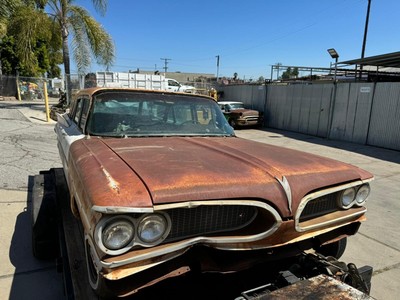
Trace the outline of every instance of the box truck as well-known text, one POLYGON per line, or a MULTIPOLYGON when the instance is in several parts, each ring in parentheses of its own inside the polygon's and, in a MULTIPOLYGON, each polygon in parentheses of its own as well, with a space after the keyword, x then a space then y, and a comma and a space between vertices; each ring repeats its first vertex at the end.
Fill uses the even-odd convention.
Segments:
POLYGON ((162 75, 144 74, 125 72, 119 72, 100 71, 88 74, 85 78, 85 88, 92 87, 117 87, 153 90, 162 90, 174 92, 178 92, 195 93, 196 89, 192 86, 184 85, 174 79, 168 78, 162 75))

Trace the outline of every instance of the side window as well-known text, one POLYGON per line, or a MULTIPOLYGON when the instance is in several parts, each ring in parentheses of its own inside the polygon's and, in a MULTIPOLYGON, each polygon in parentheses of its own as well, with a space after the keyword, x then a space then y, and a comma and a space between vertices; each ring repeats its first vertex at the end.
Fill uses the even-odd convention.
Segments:
POLYGON ((89 106, 89 99, 88 99, 82 98, 84 99, 78 99, 76 105, 73 119, 74 121, 77 125, 83 131, 85 126, 88 114, 89 106))
POLYGON ((168 85, 171 86, 179 86, 178 82, 172 80, 168 80, 168 85))
POLYGON ((81 100, 82 106, 81 115, 79 124, 78 125, 82 130, 83 131, 85 127, 89 110, 89 99, 83 99, 81 100))
POLYGON ((74 122, 77 124, 79 124, 80 116, 81 118, 82 106, 83 103, 82 99, 78 99, 77 102, 74 114, 74 122))

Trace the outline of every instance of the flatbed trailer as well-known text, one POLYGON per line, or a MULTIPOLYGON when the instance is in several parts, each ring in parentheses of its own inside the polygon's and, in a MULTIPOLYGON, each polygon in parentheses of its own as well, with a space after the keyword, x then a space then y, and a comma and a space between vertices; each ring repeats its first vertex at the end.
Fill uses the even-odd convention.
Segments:
MULTIPOLYGON (((352 263, 347 264, 330 257, 325 257, 317 253, 304 253, 291 260, 285 259, 272 265, 262 265, 242 273, 219 275, 196 275, 185 277, 181 283, 178 279, 169 279, 144 293, 129 297, 129 299, 232 299, 239 300, 268 299, 374 299, 369 294, 371 287, 372 267, 368 266, 358 268, 352 263)), ((34 176, 34 181, 32 203, 32 243, 34 256, 41 259, 56 259, 58 272, 62 272, 66 299, 101 299, 94 292, 89 284, 85 256, 83 230, 79 220, 71 213, 69 194, 68 189, 62 168, 53 168, 34 176)))

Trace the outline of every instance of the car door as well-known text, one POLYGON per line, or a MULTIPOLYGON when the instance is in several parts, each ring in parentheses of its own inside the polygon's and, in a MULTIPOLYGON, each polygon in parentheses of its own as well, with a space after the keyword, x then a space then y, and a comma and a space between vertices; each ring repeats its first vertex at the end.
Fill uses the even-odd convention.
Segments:
POLYGON ((76 100, 74 104, 70 113, 66 113, 58 116, 58 120, 55 127, 55 131, 57 135, 57 143, 60 155, 61 160, 63 165, 66 177, 67 179, 68 169, 68 165, 69 151, 71 144, 77 140, 81 139, 85 137, 85 128, 88 115, 89 111, 89 103, 90 103, 88 98, 81 98, 76 100))
POLYGON ((167 79, 167 90, 173 92, 175 92, 179 90, 180 86, 180 84, 176 81, 172 79, 167 79))

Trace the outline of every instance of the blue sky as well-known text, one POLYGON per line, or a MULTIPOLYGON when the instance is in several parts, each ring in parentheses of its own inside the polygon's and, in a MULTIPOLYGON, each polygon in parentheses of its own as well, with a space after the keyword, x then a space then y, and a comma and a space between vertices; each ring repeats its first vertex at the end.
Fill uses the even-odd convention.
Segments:
MULTIPOLYGON (((340 56, 339 61, 359 58, 361 54, 368 0, 264 0, 228 1, 204 0, 200 1, 180 0, 171 1, 155 0, 148 1, 128 0, 109 0, 106 15, 102 17, 94 12, 91 0, 76 0, 75 4, 85 7, 113 38, 116 49, 116 59, 111 71, 146 70, 163 70, 164 62, 161 58, 169 58, 168 71, 174 71, 217 74, 216 55, 220 56, 219 76, 232 77, 236 71, 240 78, 257 79, 261 76, 271 78, 271 65, 278 63, 295 66, 329 67, 333 61, 326 49, 335 48, 340 56)), ((400 35, 399 24, 400 0, 372 0, 365 57, 400 51, 400 35)), ((93 64, 90 71, 99 71, 105 68, 93 64)))

